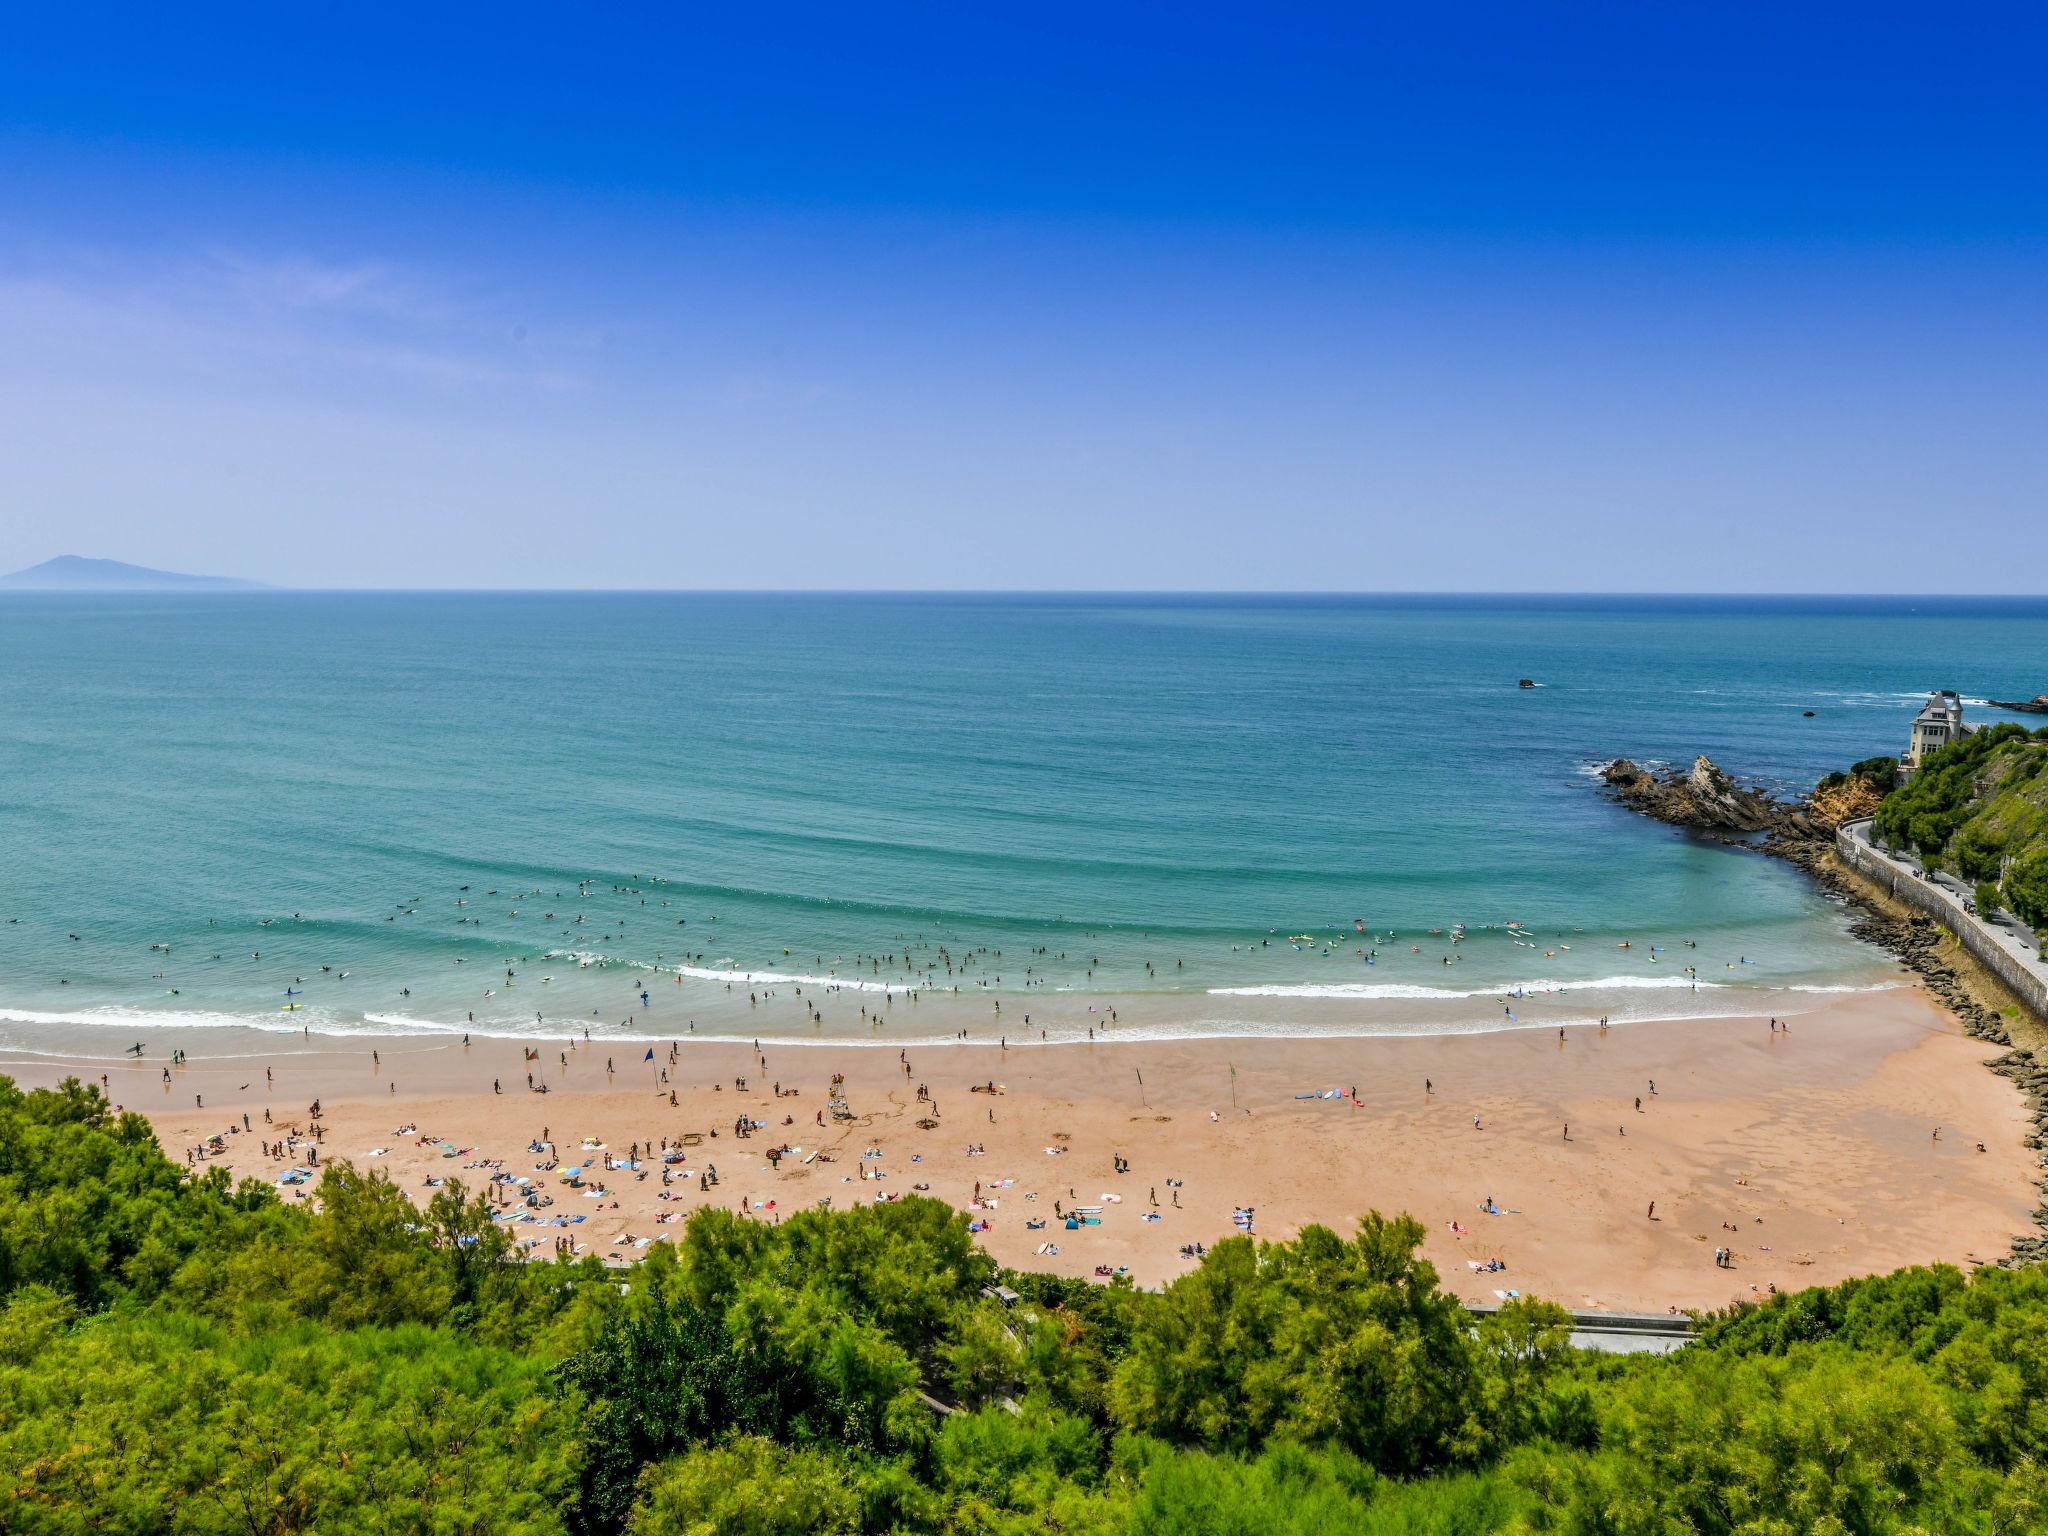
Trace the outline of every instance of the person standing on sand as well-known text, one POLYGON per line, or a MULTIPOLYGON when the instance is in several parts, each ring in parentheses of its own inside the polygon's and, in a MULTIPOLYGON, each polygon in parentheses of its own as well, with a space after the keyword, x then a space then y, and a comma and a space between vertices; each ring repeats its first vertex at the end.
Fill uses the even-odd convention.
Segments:
POLYGON ((1655 1220, 1655 1200, 1649 1202, 1647 1213, 1647 1219, 1651 1220, 1655 1220))

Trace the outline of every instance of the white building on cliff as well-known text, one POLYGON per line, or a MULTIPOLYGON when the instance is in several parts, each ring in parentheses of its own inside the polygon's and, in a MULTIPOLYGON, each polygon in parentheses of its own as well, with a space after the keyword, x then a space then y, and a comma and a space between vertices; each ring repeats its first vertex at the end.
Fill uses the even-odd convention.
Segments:
POLYGON ((1953 690, 1933 692, 1911 724, 1908 750, 1901 760, 1901 777, 1907 777, 1920 766, 1928 754, 1962 737, 1975 728, 1964 723, 1960 698, 1953 690))

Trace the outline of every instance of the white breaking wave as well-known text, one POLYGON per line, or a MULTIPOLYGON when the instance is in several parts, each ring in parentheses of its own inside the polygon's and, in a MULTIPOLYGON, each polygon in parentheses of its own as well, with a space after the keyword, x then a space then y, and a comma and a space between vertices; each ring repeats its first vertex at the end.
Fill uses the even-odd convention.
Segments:
POLYGON ((805 985, 881 994, 917 990, 909 984, 868 979, 732 969, 723 970, 701 967, 683 966, 672 968, 674 972, 695 979, 762 985, 805 985))
POLYGON ((252 1028, 296 1034, 309 1028, 316 1032, 332 1032, 337 1020, 323 1010, 306 1008, 269 1015, 240 1014, 210 1010, 154 1010, 115 1005, 75 1012, 39 1009, 0 1008, 0 1023, 112 1026, 145 1030, 158 1029, 252 1028))
MULTIPOLYGON (((441 1022, 400 1014, 374 1012, 361 1015, 364 1025, 403 1034, 412 1033, 441 1035, 445 1034, 462 1035, 477 1033, 489 1033, 473 1022, 441 1022)), ((570 1032, 567 1028, 557 1028, 545 1035, 535 1030, 527 1030, 527 1036, 537 1038, 567 1037, 570 1032)), ((502 1027, 505 1021, 499 1020, 495 1024, 502 1027)))
POLYGON ((550 951, 543 960, 564 959, 574 961, 580 969, 605 968, 624 968, 656 975, 756 986, 795 985, 884 994, 917 990, 912 984, 851 977, 839 977, 745 969, 732 966, 721 968, 641 962, 583 950, 550 951))
POLYGON ((1438 988, 1401 983, 1272 984, 1208 989, 1208 995, 1215 996, 1351 999, 1444 1000, 1542 995, 1590 990, 1679 989, 1715 990, 1723 984, 1678 975, 1666 976, 1622 976, 1576 981, 1541 979, 1466 990, 1438 988))

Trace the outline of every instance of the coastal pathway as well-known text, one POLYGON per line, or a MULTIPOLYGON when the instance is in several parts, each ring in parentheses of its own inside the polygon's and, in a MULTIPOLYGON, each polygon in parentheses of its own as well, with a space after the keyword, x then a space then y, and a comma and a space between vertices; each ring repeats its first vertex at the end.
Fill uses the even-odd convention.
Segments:
POLYGON ((1868 818, 1844 823, 1837 832, 1853 862, 1868 873, 1881 868, 1899 881, 1911 882, 1919 897, 1912 905, 1932 911, 1964 939, 1966 946, 2013 986, 2048 1023, 2048 962, 2041 958, 2041 938, 2010 913, 2001 912, 1995 919, 1975 910, 1971 895, 1910 857, 1882 847, 1872 840, 1872 823, 1868 818))

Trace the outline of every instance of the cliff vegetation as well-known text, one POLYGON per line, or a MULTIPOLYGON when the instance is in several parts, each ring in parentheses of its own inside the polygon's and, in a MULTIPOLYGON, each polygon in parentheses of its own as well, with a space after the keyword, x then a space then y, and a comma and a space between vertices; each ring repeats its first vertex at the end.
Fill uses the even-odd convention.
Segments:
POLYGON ((2033 732, 2008 721, 1976 732, 1931 754, 1910 781, 1886 797, 1875 813, 1875 835, 1893 847, 1912 847, 1929 866, 1944 869, 1980 887, 1980 895, 1991 894, 2030 927, 2048 926, 2048 728, 2033 732))

